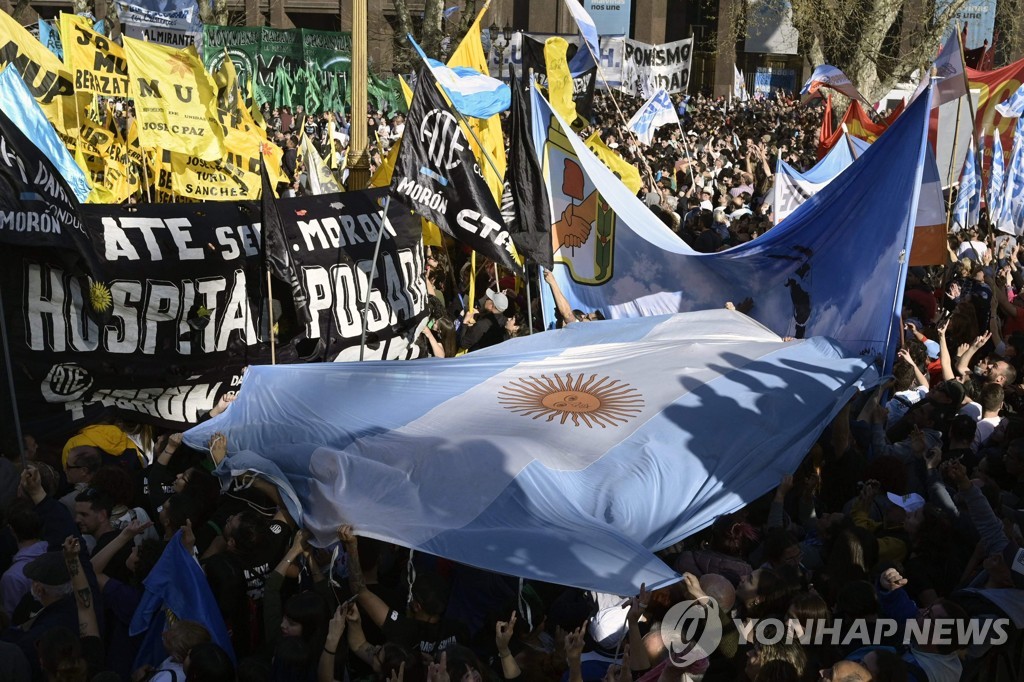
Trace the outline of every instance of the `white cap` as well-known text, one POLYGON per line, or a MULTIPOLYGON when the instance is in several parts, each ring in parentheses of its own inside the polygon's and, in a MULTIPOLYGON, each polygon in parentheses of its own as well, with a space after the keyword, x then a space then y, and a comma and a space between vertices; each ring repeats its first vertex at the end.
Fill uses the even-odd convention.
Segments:
POLYGON ((495 308, 496 312, 501 313, 505 312, 508 307, 508 299, 506 295, 500 292, 496 292, 491 289, 487 289, 485 293, 486 297, 492 302, 495 308))

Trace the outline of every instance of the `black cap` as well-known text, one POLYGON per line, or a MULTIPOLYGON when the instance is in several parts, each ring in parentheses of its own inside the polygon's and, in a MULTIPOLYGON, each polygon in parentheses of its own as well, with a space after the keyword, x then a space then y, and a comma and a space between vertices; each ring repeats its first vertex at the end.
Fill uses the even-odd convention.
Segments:
POLYGON ((51 551, 41 555, 30 562, 24 567, 24 575, 31 580, 50 586, 60 586, 70 581, 70 577, 62 551, 51 551))

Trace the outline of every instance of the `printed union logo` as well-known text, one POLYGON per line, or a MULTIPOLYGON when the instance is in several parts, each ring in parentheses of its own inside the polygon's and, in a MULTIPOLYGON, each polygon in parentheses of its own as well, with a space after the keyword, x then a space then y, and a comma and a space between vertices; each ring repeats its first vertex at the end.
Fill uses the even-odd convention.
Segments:
POLYGON ((515 379, 502 387, 498 393, 498 401, 507 410, 536 420, 543 418, 549 423, 559 417, 559 424, 565 424, 571 418, 574 426, 584 425, 589 428, 619 426, 636 417, 644 407, 643 397, 638 390, 619 380, 593 374, 587 379, 584 374, 579 374, 574 378, 570 372, 563 377, 557 374, 515 379))
POLYGON ((41 387, 41 391, 47 402, 66 402, 80 399, 92 385, 93 380, 90 374, 78 364, 72 363, 62 363, 52 367, 44 378, 41 387))
POLYGON ((457 119, 449 112, 441 110, 432 110, 425 117, 420 126, 420 141, 426 145, 426 151, 429 161, 436 170, 451 170, 460 164, 459 154, 465 150, 462 131, 459 127, 457 119))
POLYGON ((722 625, 716 600, 707 596, 703 596, 698 599, 680 602, 669 609, 661 623, 661 635, 669 654, 669 662, 676 667, 686 667, 708 657, 719 646, 722 636, 722 625))

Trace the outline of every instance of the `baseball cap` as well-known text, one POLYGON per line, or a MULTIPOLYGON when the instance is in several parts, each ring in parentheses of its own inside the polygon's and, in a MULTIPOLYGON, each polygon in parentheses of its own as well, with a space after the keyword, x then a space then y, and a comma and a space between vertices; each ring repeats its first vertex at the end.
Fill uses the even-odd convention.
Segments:
POLYGON ((940 354, 940 345, 936 342, 932 340, 928 340, 924 342, 924 344, 927 352, 928 358, 934 360, 939 358, 940 354))
POLYGON ((70 581, 70 577, 62 551, 50 551, 39 556, 27 564, 23 570, 25 577, 48 586, 57 586, 62 585, 70 581))
POLYGON ((919 493, 912 493, 904 495, 898 495, 890 492, 886 494, 890 502, 904 509, 907 513, 911 513, 925 506, 925 500, 919 493))
POLYGON ((488 288, 485 293, 486 297, 492 302, 497 312, 502 313, 506 311, 509 303, 506 295, 500 292, 496 292, 488 288))

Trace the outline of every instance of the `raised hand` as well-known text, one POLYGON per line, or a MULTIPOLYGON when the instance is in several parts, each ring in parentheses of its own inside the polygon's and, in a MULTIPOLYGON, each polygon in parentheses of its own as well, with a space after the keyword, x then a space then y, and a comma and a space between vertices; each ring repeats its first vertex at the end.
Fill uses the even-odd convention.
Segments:
POLYGON ((514 610, 508 622, 500 621, 496 621, 495 632, 495 642, 499 655, 503 657, 511 654, 509 646, 514 631, 517 615, 514 610))
POLYGON ((894 568, 890 568, 883 572, 879 579, 881 587, 887 591, 892 591, 903 587, 909 582, 894 568))

